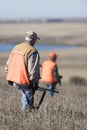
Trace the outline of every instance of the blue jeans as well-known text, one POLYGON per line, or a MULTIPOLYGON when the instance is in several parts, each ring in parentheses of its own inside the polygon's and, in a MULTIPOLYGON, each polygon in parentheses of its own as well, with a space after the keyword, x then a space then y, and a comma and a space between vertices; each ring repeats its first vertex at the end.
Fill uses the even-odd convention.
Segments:
POLYGON ((48 96, 53 96, 54 94, 53 90, 54 92, 55 90, 55 86, 57 85, 53 84, 47 84, 47 88, 51 91, 48 91, 48 96))
POLYGON ((31 89, 26 89, 22 86, 19 86, 15 83, 13 83, 13 87, 14 85, 17 89, 18 87, 18 89, 22 96, 21 99, 22 106, 21 110, 23 111, 27 108, 32 107, 34 102, 34 96, 35 90, 31 89))

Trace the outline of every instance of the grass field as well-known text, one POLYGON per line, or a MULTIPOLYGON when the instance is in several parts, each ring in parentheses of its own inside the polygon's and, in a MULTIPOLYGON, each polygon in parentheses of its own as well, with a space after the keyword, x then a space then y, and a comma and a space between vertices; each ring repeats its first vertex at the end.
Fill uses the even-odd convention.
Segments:
MULTIPOLYGON (((67 50, 55 50, 55 52, 59 55, 58 58, 57 63, 59 66, 59 73, 64 76, 63 77, 62 82, 62 86, 57 85, 56 88, 59 92, 59 94, 55 94, 54 97, 48 97, 47 93, 46 96, 44 100, 42 105, 39 110, 32 110, 32 113, 28 110, 26 110, 23 114, 21 111, 21 104, 20 100, 21 96, 17 89, 12 87, 8 85, 6 79, 6 75, 4 71, 5 64, 7 60, 10 53, 11 52, 0 52, 0 130, 87 130, 87 48, 86 46, 82 46, 82 47, 75 48, 67 50), (71 83, 69 79, 73 77, 80 77, 84 79, 85 81, 85 85, 84 83, 80 84, 81 83, 75 84, 75 82, 71 83)), ((45 36, 44 38, 53 36, 57 38, 61 36, 65 37, 69 35, 79 36, 77 41, 74 37, 71 40, 67 38, 64 43, 67 43, 67 39, 70 45, 71 44, 75 44, 81 43, 81 45, 85 45, 87 44, 86 34, 87 34, 86 24, 57 24, 52 24, 35 25, 31 24, 33 25, 15 25, 13 30, 13 25, 0 25, 0 39, 3 35, 4 39, 8 37, 12 37, 11 38, 17 35, 24 35, 24 33, 28 28, 35 30, 39 33, 41 37, 45 36), (79 42, 78 43, 79 37, 81 38, 79 42), (18 33, 18 30, 22 30, 20 31, 18 33)), ((39 51, 41 59, 40 63, 41 63, 48 57, 49 53, 49 51, 39 51)), ((42 92, 38 91, 37 91, 35 95, 35 105, 37 104, 41 96, 42 92)), ((40 85, 45 85, 40 82, 40 85)), ((61 44, 62 42, 62 37, 61 39, 61 44)))
POLYGON ((40 43, 44 43, 45 45, 45 43, 58 44, 68 44, 77 45, 75 44, 80 45, 87 45, 87 23, 46 23, 40 24, 36 23, 38 24, 0 24, 0 42, 13 42, 11 43, 15 42, 17 43, 21 41, 24 41, 25 34, 28 30, 32 30, 37 32, 39 34, 40 38, 41 38, 40 43))

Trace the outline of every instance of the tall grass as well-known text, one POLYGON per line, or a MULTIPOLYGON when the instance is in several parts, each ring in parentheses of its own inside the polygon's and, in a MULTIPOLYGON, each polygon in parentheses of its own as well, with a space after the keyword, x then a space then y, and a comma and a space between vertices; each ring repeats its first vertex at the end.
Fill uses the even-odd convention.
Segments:
MULTIPOLYGON (((2 84, 0 84, 1 88, 0 86, 0 130, 87 130, 87 96, 81 96, 73 95, 73 91, 71 95, 71 92, 69 91, 70 85, 66 91, 60 89, 60 93, 59 94, 55 94, 54 97, 49 97, 46 95, 42 105, 39 110, 32 110, 31 112, 28 110, 24 111, 26 112, 21 112, 21 105, 20 100, 21 96, 17 89, 12 87, 13 86, 9 86, 6 84, 2 88, 2 84)), ((37 104, 41 95, 41 92, 37 91, 35 97, 35 101, 37 104)), ((79 94, 77 95, 81 95, 80 91, 78 92, 79 94)), ((75 88, 75 86, 71 86, 73 87, 75 88)), ((66 88, 68 87, 66 86, 65 86, 66 88)), ((78 87, 76 88, 77 90, 78 88, 78 87)))

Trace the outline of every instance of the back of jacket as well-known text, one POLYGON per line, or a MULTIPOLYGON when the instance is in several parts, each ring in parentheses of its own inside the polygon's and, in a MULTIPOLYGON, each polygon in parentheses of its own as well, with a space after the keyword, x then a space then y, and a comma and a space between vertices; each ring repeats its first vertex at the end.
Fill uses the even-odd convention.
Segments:
POLYGON ((8 64, 8 68, 7 79, 9 81, 15 82, 19 84, 30 84, 30 82, 28 70, 28 55, 31 53, 36 51, 33 47, 26 43, 22 43, 20 44, 15 46, 15 48, 13 49, 11 54, 10 57, 8 64))
POLYGON ((41 77, 41 81, 49 83, 56 83, 57 82, 54 77, 53 72, 56 65, 56 63, 50 60, 47 60, 43 62, 42 66, 41 77))

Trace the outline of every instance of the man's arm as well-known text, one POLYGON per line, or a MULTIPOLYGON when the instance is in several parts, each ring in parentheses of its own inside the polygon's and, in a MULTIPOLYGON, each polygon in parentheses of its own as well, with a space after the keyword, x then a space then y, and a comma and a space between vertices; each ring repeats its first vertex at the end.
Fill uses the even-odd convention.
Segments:
POLYGON ((39 60, 40 61, 39 53, 36 51, 34 52, 33 53, 28 55, 28 70, 30 82, 33 84, 37 84, 38 85, 40 74, 39 60))
POLYGON ((53 70, 53 76, 56 82, 58 82, 58 69, 56 65, 53 70))
POLYGON ((57 65, 56 65, 53 70, 53 74, 55 81, 61 85, 61 80, 62 76, 60 74, 59 76, 58 69, 57 65))

